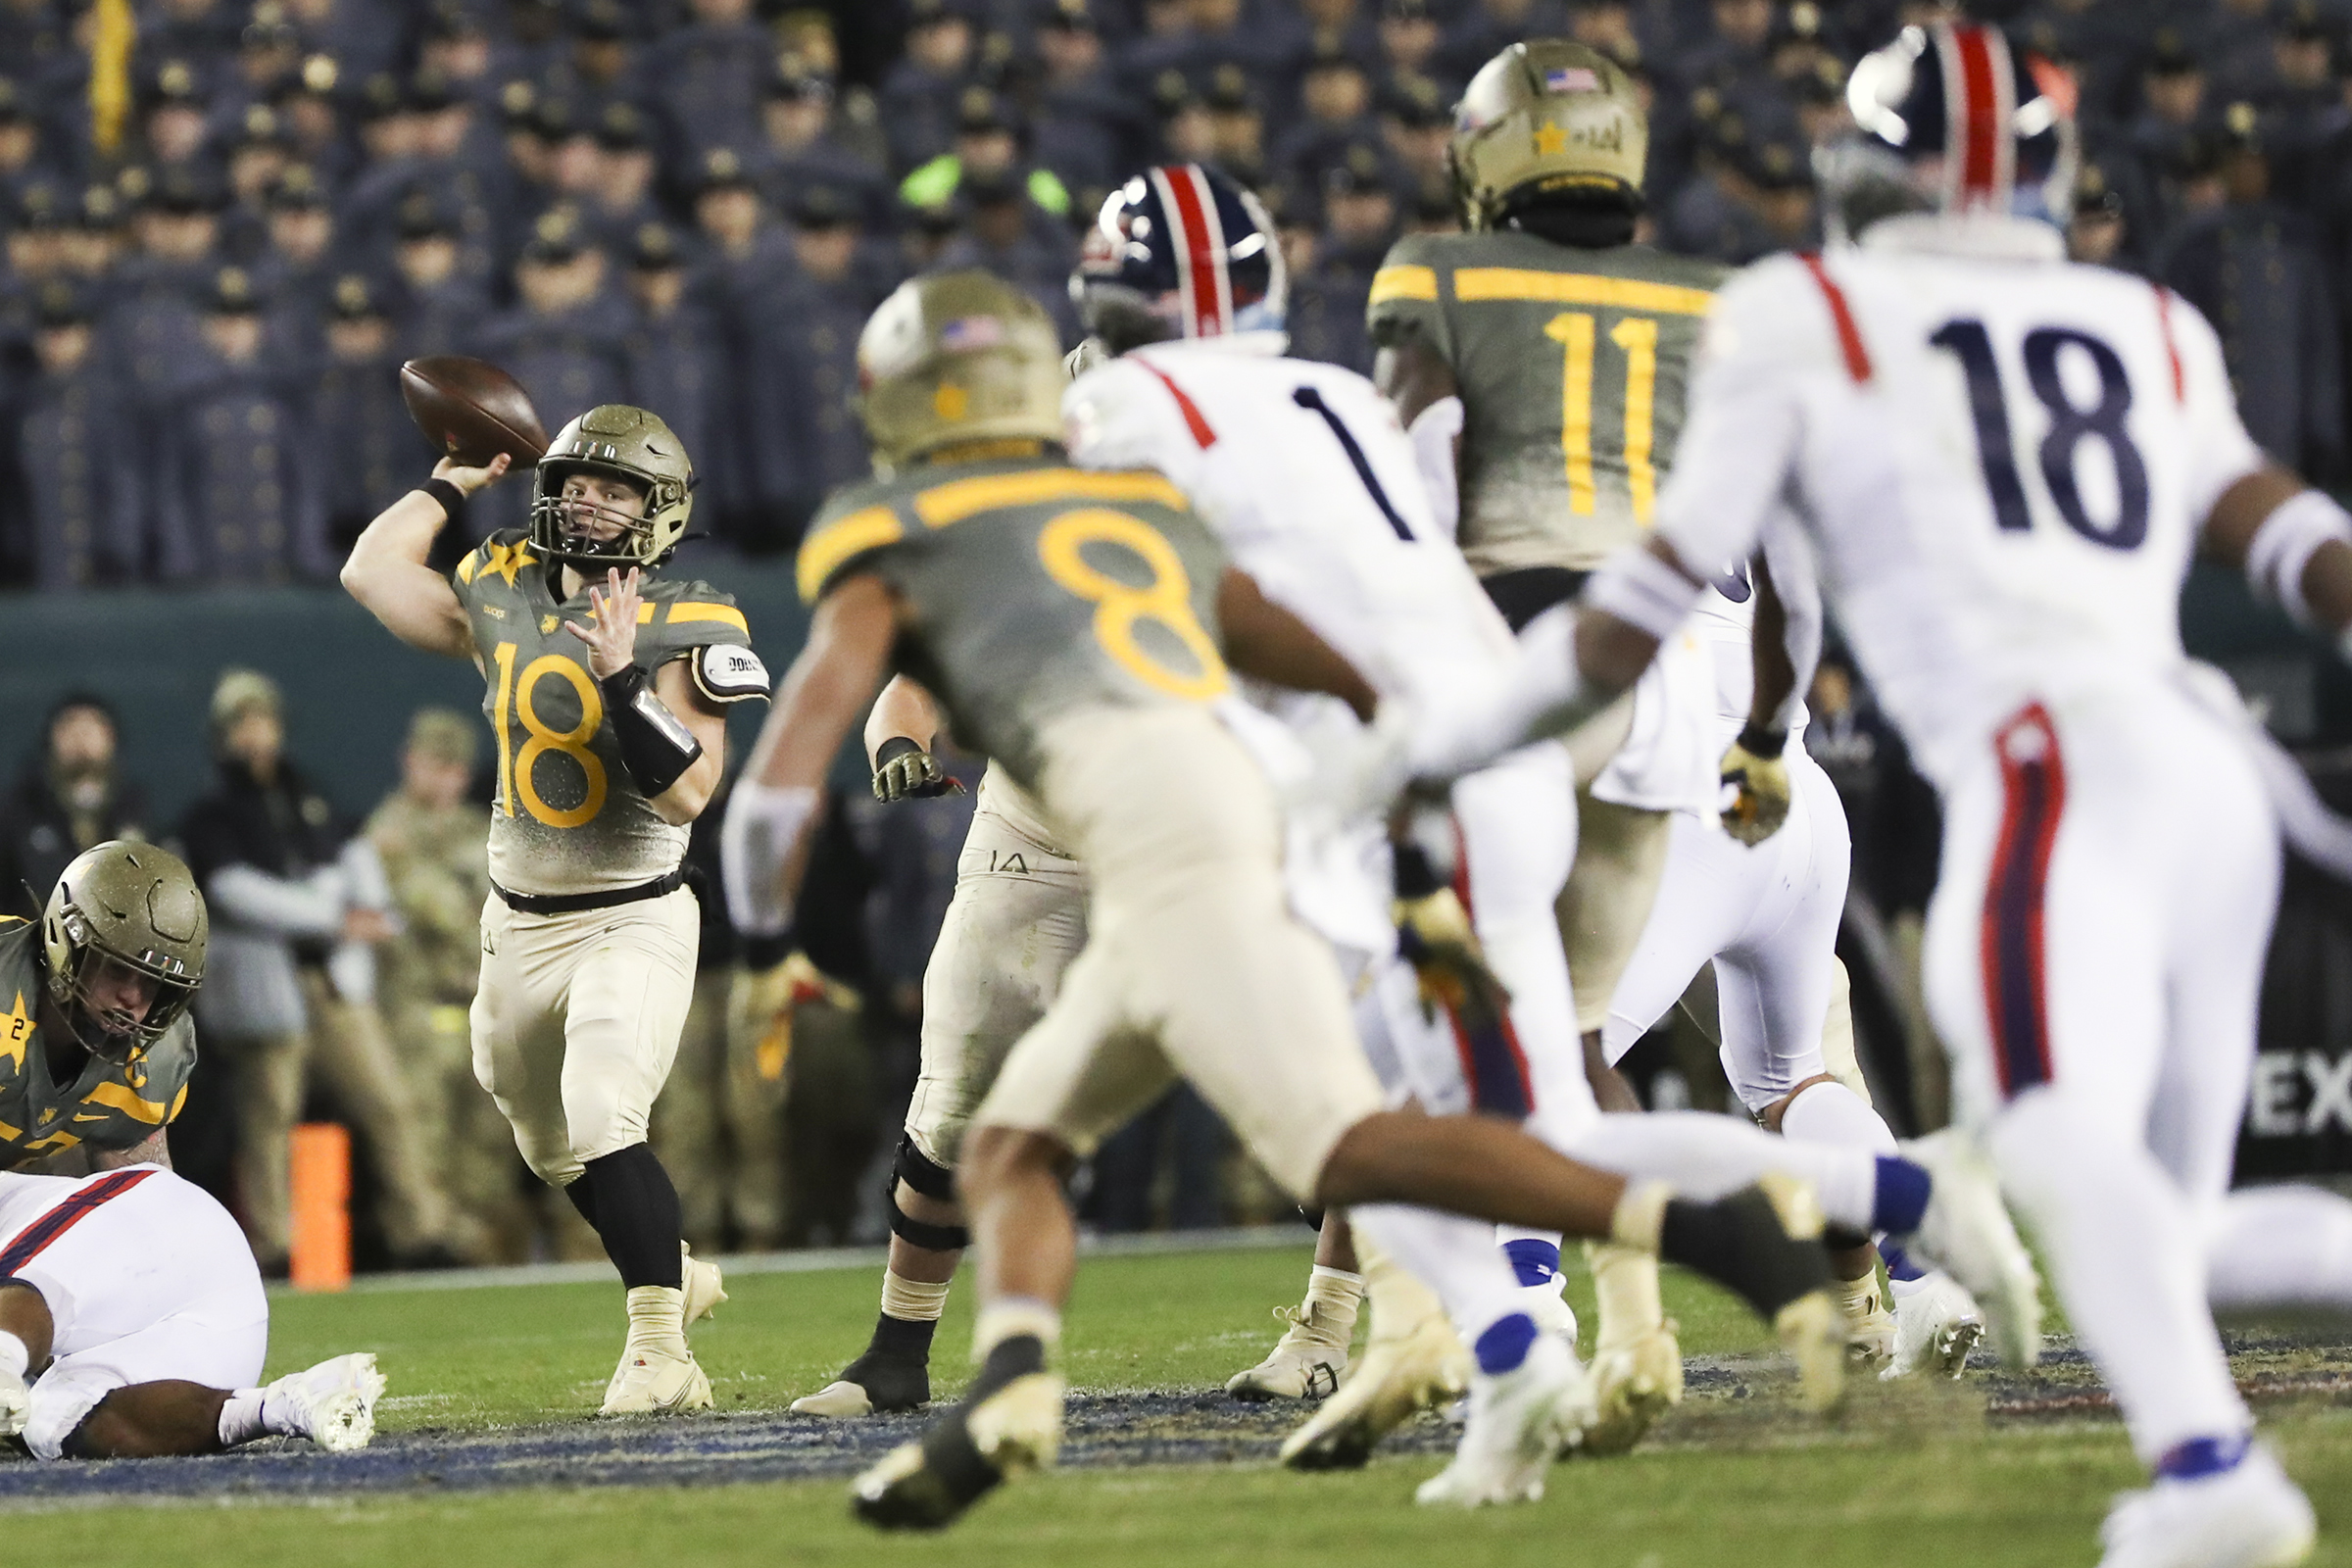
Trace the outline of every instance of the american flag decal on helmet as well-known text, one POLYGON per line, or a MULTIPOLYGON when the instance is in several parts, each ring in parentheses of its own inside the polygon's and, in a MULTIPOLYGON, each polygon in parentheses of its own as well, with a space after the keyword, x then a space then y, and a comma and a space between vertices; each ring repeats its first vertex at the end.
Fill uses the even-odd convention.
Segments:
POLYGON ((1595 92, 1602 89, 1598 74, 1589 68, 1574 67, 1551 70, 1545 73, 1544 85, 1546 91, 1558 93, 1579 92, 1595 92))

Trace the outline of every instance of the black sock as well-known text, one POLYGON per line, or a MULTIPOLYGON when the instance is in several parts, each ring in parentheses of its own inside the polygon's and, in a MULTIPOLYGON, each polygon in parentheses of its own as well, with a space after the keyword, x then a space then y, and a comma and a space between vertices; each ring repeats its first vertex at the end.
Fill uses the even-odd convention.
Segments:
POLYGON ((559 1190, 567 1199, 578 1213, 593 1229, 597 1225, 596 1208, 592 1180, 584 1171, 582 1175, 559 1190))
POLYGON ((884 1313, 879 1315, 870 1345, 873 1351, 894 1357, 927 1359, 937 1326, 936 1320, 916 1321, 899 1319, 884 1313))
POLYGON ((625 1287, 659 1286, 676 1289, 682 1287, 682 1211, 673 1184, 648 1146, 640 1143, 587 1162, 584 1175, 574 1186, 592 1185, 587 1203, 574 1200, 595 1227, 625 1287))
POLYGON ((1740 1296, 1769 1323, 1785 1305, 1833 1281, 1826 1251, 1819 1241, 1790 1238, 1762 1191, 1751 1186, 1711 1203, 1675 1199, 1667 1203, 1661 1226, 1658 1256, 1691 1268, 1740 1296))

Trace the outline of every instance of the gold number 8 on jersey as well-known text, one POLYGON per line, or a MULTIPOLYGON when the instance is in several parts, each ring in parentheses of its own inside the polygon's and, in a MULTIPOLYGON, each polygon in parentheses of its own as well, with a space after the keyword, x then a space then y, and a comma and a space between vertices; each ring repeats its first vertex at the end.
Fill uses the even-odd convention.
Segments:
POLYGON ((589 746, 603 721, 601 693, 576 662, 555 655, 542 656, 525 667, 518 682, 514 677, 514 644, 502 642, 494 651, 499 673, 495 725, 501 755, 503 799, 508 816, 514 815, 516 797, 535 819, 550 826, 567 829, 583 825, 597 817, 608 792, 607 770, 589 746), (583 773, 584 790, 580 804, 570 808, 553 808, 537 791, 534 774, 537 762, 551 751, 572 758, 583 773), (580 722, 568 731, 554 730, 537 713, 533 696, 540 681, 552 675, 569 682, 579 700, 580 722), (511 756, 510 712, 527 734, 523 746, 511 756))
POLYGON ((1038 539, 1039 558, 1052 579, 1078 597, 1097 604, 1093 624, 1098 642, 1116 663, 1155 690, 1185 701, 1204 702, 1223 694, 1229 683, 1221 656, 1192 611, 1190 579, 1173 546, 1150 524, 1125 513, 1097 508, 1067 512, 1050 520, 1038 539), (1083 559, 1083 547, 1093 543, 1115 544, 1140 557, 1152 572, 1150 582, 1133 585, 1099 569, 1083 559), (1137 622, 1149 620, 1165 628, 1195 659, 1197 673, 1171 668, 1146 650, 1136 636, 1137 622))

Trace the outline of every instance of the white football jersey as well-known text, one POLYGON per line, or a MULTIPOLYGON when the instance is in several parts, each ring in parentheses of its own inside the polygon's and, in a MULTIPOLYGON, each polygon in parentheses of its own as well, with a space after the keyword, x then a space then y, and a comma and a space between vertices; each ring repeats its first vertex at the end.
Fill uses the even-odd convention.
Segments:
POLYGON ((1930 777, 1942 781, 1987 731, 2028 700, 2172 673, 2181 662, 2177 601, 2197 535, 2218 495, 2264 461, 2239 423, 2216 335, 2191 307, 2159 287, 2120 272, 2064 263, 2056 231, 2023 220, 1898 218, 1873 226, 1860 247, 1822 258, 1779 256, 1747 269, 1717 295, 1675 472, 1660 498, 1658 531, 1690 564, 1745 559, 1774 506, 1788 503, 1814 541, 1827 590, 1866 673, 1930 777))
MULTIPOLYGON (((1392 406, 1367 379, 1343 368, 1280 357, 1281 335, 1251 332, 1210 341, 1170 342, 1138 349, 1090 370, 1069 387, 1063 406, 1071 456, 1085 467, 1155 467, 1179 486, 1231 553, 1237 565, 1350 662, 1381 694, 1423 704, 1458 696, 1465 684, 1497 679, 1515 654, 1512 636, 1432 510, 1414 450, 1392 406)), ((1294 698, 1252 693, 1269 711, 1286 712, 1294 698)))

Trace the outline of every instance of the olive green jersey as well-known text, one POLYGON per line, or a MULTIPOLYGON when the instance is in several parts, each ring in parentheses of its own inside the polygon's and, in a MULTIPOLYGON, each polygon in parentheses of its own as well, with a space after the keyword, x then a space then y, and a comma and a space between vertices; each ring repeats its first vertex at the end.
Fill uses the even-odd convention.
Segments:
POLYGON ((39 1012, 47 982, 37 926, 12 917, 0 918, 0 998, 12 1004, 0 1016, 0 1170, 82 1146, 111 1151, 129 1149, 147 1140, 179 1113, 197 1054, 193 1021, 184 1013, 155 1043, 133 1051, 126 1061, 115 1061, 90 1053, 73 1084, 59 1085, 53 1076, 39 1012))
POLYGON ((1480 575, 1534 566, 1592 569, 1648 525, 1682 427, 1690 373, 1703 318, 1726 268, 1635 245, 1583 250, 1505 230, 1404 237, 1375 275, 1368 311, 1370 333, 1380 347, 1419 338, 1450 367, 1465 410, 1459 463, 1461 547, 1480 575))
POLYGON ((799 589, 811 604, 846 577, 870 573, 889 583, 911 612, 893 658, 943 702, 958 740, 998 760, 1022 786, 1037 789, 1041 732, 1057 718, 1093 707, 1209 702, 1229 689, 1214 606, 1225 556, 1175 486, 1155 472, 1079 471, 1045 458, 918 467, 837 491, 813 523, 799 556, 799 589))
MULTIPOLYGON (((629 776, 588 662, 587 646, 564 623, 591 624, 587 585, 571 600, 559 603, 558 567, 538 558, 520 529, 498 532, 460 563, 453 583, 472 629, 477 657, 489 683, 483 707, 498 744, 498 783, 489 840, 490 876, 498 886, 526 895, 557 895, 619 890, 663 877, 681 865, 690 829, 663 821, 629 776)), ((652 673, 673 660, 688 659, 698 692, 721 704, 767 695, 767 678, 751 647, 745 618, 729 597, 702 583, 644 577, 634 662, 652 673)))

